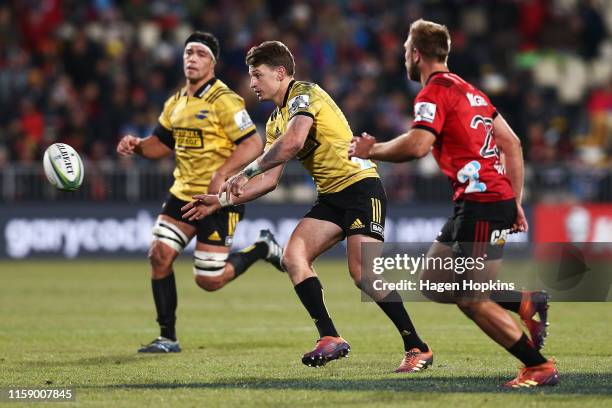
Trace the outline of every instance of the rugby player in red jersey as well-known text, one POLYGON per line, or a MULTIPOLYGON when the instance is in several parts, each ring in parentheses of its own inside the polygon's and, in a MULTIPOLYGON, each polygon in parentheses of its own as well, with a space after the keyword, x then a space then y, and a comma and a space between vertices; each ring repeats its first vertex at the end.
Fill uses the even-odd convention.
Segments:
MULTIPOLYGON (((349 157, 395 162, 402 162, 423 157, 431 151, 443 173, 451 180, 454 191, 453 198, 455 205, 454 214, 444 226, 426 256, 433 258, 462 257, 484 257, 485 268, 477 275, 471 273, 470 277, 487 281, 495 276, 500 267, 504 241, 509 232, 527 232, 528 224, 521 204, 524 168, 520 141, 507 123, 496 110, 486 95, 458 76, 448 71, 447 60, 450 49, 450 36, 446 27, 429 21, 419 20, 411 25, 408 38, 404 45, 408 78, 424 85, 415 100, 413 125, 411 130, 386 143, 376 143, 375 138, 367 134, 354 138, 349 149, 349 157)), ((505 387, 518 388, 557 384, 558 376, 554 360, 547 360, 538 350, 546 322, 532 319, 535 313, 545 316, 546 299, 534 299, 540 292, 513 293, 523 302, 495 302, 496 292, 467 296, 457 292, 441 295, 427 293, 428 297, 440 302, 454 303, 490 337, 525 364, 516 378, 506 383, 505 387), (503 307, 518 313, 527 324, 533 339, 528 338, 503 307)), ((438 280, 444 272, 437 270, 425 270, 421 279, 438 280)), ((442 277, 446 282, 466 278, 451 271, 442 277)))

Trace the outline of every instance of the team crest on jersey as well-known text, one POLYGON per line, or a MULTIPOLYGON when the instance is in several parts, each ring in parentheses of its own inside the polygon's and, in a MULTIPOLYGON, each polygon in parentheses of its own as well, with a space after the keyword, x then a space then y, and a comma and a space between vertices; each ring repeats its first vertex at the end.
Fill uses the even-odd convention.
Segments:
POLYGON ((234 120, 240 131, 244 131, 245 130, 253 125, 253 123, 248 113, 245 109, 243 109, 235 114, 234 116, 234 120))
POLYGON ((196 118, 201 120, 205 119, 208 115, 209 111, 207 110, 200 110, 195 116, 196 118))
POLYGON ((434 121, 436 110, 436 104, 428 102, 419 102, 415 104, 414 113, 415 111, 415 122, 426 122, 433 123, 434 121))
POLYGON ((291 99, 288 103, 288 108, 289 116, 293 115, 297 110, 308 108, 309 104, 309 95, 308 95, 302 94, 304 95, 298 95, 291 99))

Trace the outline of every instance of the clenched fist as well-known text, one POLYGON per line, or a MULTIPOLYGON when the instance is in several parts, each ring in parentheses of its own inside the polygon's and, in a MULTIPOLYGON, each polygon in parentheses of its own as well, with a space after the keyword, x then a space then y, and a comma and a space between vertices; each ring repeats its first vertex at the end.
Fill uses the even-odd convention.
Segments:
POLYGON ((140 143, 141 139, 137 137, 130 135, 125 135, 119 142, 117 146, 117 153, 123 156, 129 156, 134 154, 136 148, 140 143))

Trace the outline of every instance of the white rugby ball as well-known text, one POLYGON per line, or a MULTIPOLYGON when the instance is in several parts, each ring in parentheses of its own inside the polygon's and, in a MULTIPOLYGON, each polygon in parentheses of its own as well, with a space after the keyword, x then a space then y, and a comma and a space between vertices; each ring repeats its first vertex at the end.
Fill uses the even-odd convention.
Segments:
POLYGON ((45 174, 51 184, 60 190, 65 191, 73 191, 79 188, 83 182, 84 172, 84 167, 81 159, 77 152, 69 145, 62 143, 54 143, 47 148, 44 154, 43 163, 45 174))

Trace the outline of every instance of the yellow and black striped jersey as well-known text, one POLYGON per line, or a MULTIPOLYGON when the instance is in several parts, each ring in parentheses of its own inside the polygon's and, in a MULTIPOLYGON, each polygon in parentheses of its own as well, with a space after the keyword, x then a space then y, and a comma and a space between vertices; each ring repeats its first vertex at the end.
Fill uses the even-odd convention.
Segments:
POLYGON ((270 147, 275 140, 285 132, 289 121, 296 115, 303 115, 310 116, 314 121, 304 145, 300 152, 296 156, 313 178, 318 192, 322 194, 340 191, 358 181, 368 177, 378 177, 375 164, 368 160, 356 159, 348 160, 348 147, 353 135, 345 116, 328 94, 316 84, 307 82, 293 80, 288 87, 282 106, 275 109, 268 120, 266 127, 266 150, 270 147))
POLYGON ((169 191, 183 201, 191 201, 193 195, 205 193, 214 173, 232 153, 238 143, 257 132, 245 108, 244 100, 220 80, 213 78, 205 84, 191 97, 186 94, 185 87, 167 100, 159 119, 159 124, 153 133, 165 144, 175 150, 175 158, 174 183, 169 191))

